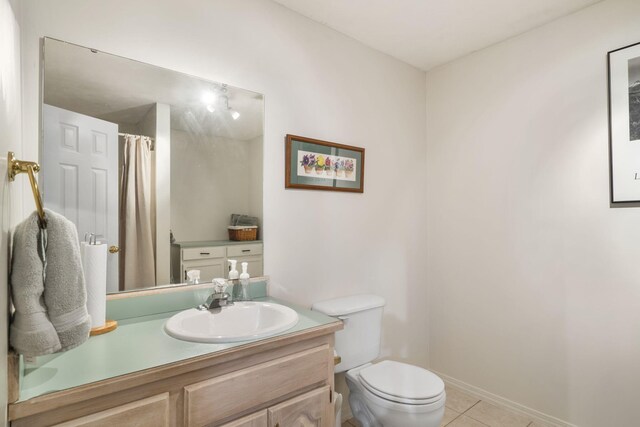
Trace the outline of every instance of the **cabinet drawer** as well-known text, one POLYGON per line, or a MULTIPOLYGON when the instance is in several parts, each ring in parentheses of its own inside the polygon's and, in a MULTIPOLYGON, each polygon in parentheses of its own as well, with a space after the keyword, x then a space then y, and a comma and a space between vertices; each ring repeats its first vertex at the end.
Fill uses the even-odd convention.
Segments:
POLYGON ((185 387, 184 392, 184 414, 185 426, 198 427, 210 424, 243 412, 291 393, 313 385, 325 382, 330 371, 329 362, 333 356, 329 346, 325 345, 267 362, 185 387))
POLYGON ((199 248, 195 248, 183 249, 182 253, 182 257, 183 261, 190 260, 204 259, 215 258, 225 258, 225 247, 201 247, 199 248))
POLYGON ((227 257, 233 257, 253 255, 258 255, 263 253, 263 244, 247 244, 245 245, 235 245, 227 247, 227 257))
POLYGON ((223 424, 223 425, 219 427, 268 427, 268 414, 266 410, 264 410, 259 412, 228 423, 223 424))
POLYGON ((89 415, 56 425, 58 427, 100 427, 119 426, 152 427, 169 426, 169 393, 164 393, 154 396, 133 402, 93 414, 89 415))

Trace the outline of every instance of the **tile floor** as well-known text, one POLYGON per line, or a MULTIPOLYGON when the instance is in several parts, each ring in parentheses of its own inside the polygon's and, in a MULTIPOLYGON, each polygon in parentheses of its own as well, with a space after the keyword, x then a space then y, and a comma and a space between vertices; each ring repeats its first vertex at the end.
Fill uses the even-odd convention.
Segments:
MULTIPOLYGON (((504 408, 482 401, 463 392, 453 387, 447 386, 446 388, 447 398, 445 406, 445 413, 442 421, 441 426, 454 427, 551 427, 550 425, 534 422, 527 417, 504 408)), ((348 420, 343 423, 341 427, 359 427, 355 420, 348 420)), ((401 426, 388 426, 391 427, 403 427, 401 426)))

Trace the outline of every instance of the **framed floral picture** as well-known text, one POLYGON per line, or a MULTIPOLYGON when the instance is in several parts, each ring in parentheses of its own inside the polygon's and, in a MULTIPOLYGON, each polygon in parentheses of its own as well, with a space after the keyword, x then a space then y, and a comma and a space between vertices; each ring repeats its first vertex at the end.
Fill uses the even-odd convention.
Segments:
POLYGON ((293 135, 286 135, 285 146, 285 188, 291 188, 364 193, 364 171, 365 149, 356 147, 324 141, 293 135))
POLYGON ((631 45, 608 53, 609 76, 609 110, 610 150, 610 173, 611 203, 630 202, 640 202, 640 43, 631 45))

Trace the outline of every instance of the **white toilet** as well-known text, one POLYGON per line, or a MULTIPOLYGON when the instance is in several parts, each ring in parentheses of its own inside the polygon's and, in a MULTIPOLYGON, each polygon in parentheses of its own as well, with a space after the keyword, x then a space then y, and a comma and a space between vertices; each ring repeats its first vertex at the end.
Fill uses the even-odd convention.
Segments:
POLYGON ((446 396, 443 382, 438 376, 427 370, 416 366, 388 360, 372 363, 379 355, 382 317, 385 300, 381 297, 374 295, 356 295, 314 303, 312 309, 340 319, 344 322, 344 329, 335 334, 335 348, 342 361, 335 368, 335 373, 347 371, 346 378, 350 391, 349 400, 353 415, 363 427, 438 427, 444 414, 446 396))

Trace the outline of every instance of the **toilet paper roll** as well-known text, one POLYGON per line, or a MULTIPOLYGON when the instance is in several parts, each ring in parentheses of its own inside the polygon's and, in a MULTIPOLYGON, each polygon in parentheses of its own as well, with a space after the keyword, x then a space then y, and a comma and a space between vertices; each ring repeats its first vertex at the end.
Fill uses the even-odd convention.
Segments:
POLYGON ((91 317, 91 324, 92 328, 104 326, 106 322, 106 294, 107 272, 107 244, 90 245, 83 242, 81 245, 82 260, 85 278, 87 293, 87 308, 88 312, 91 317))

